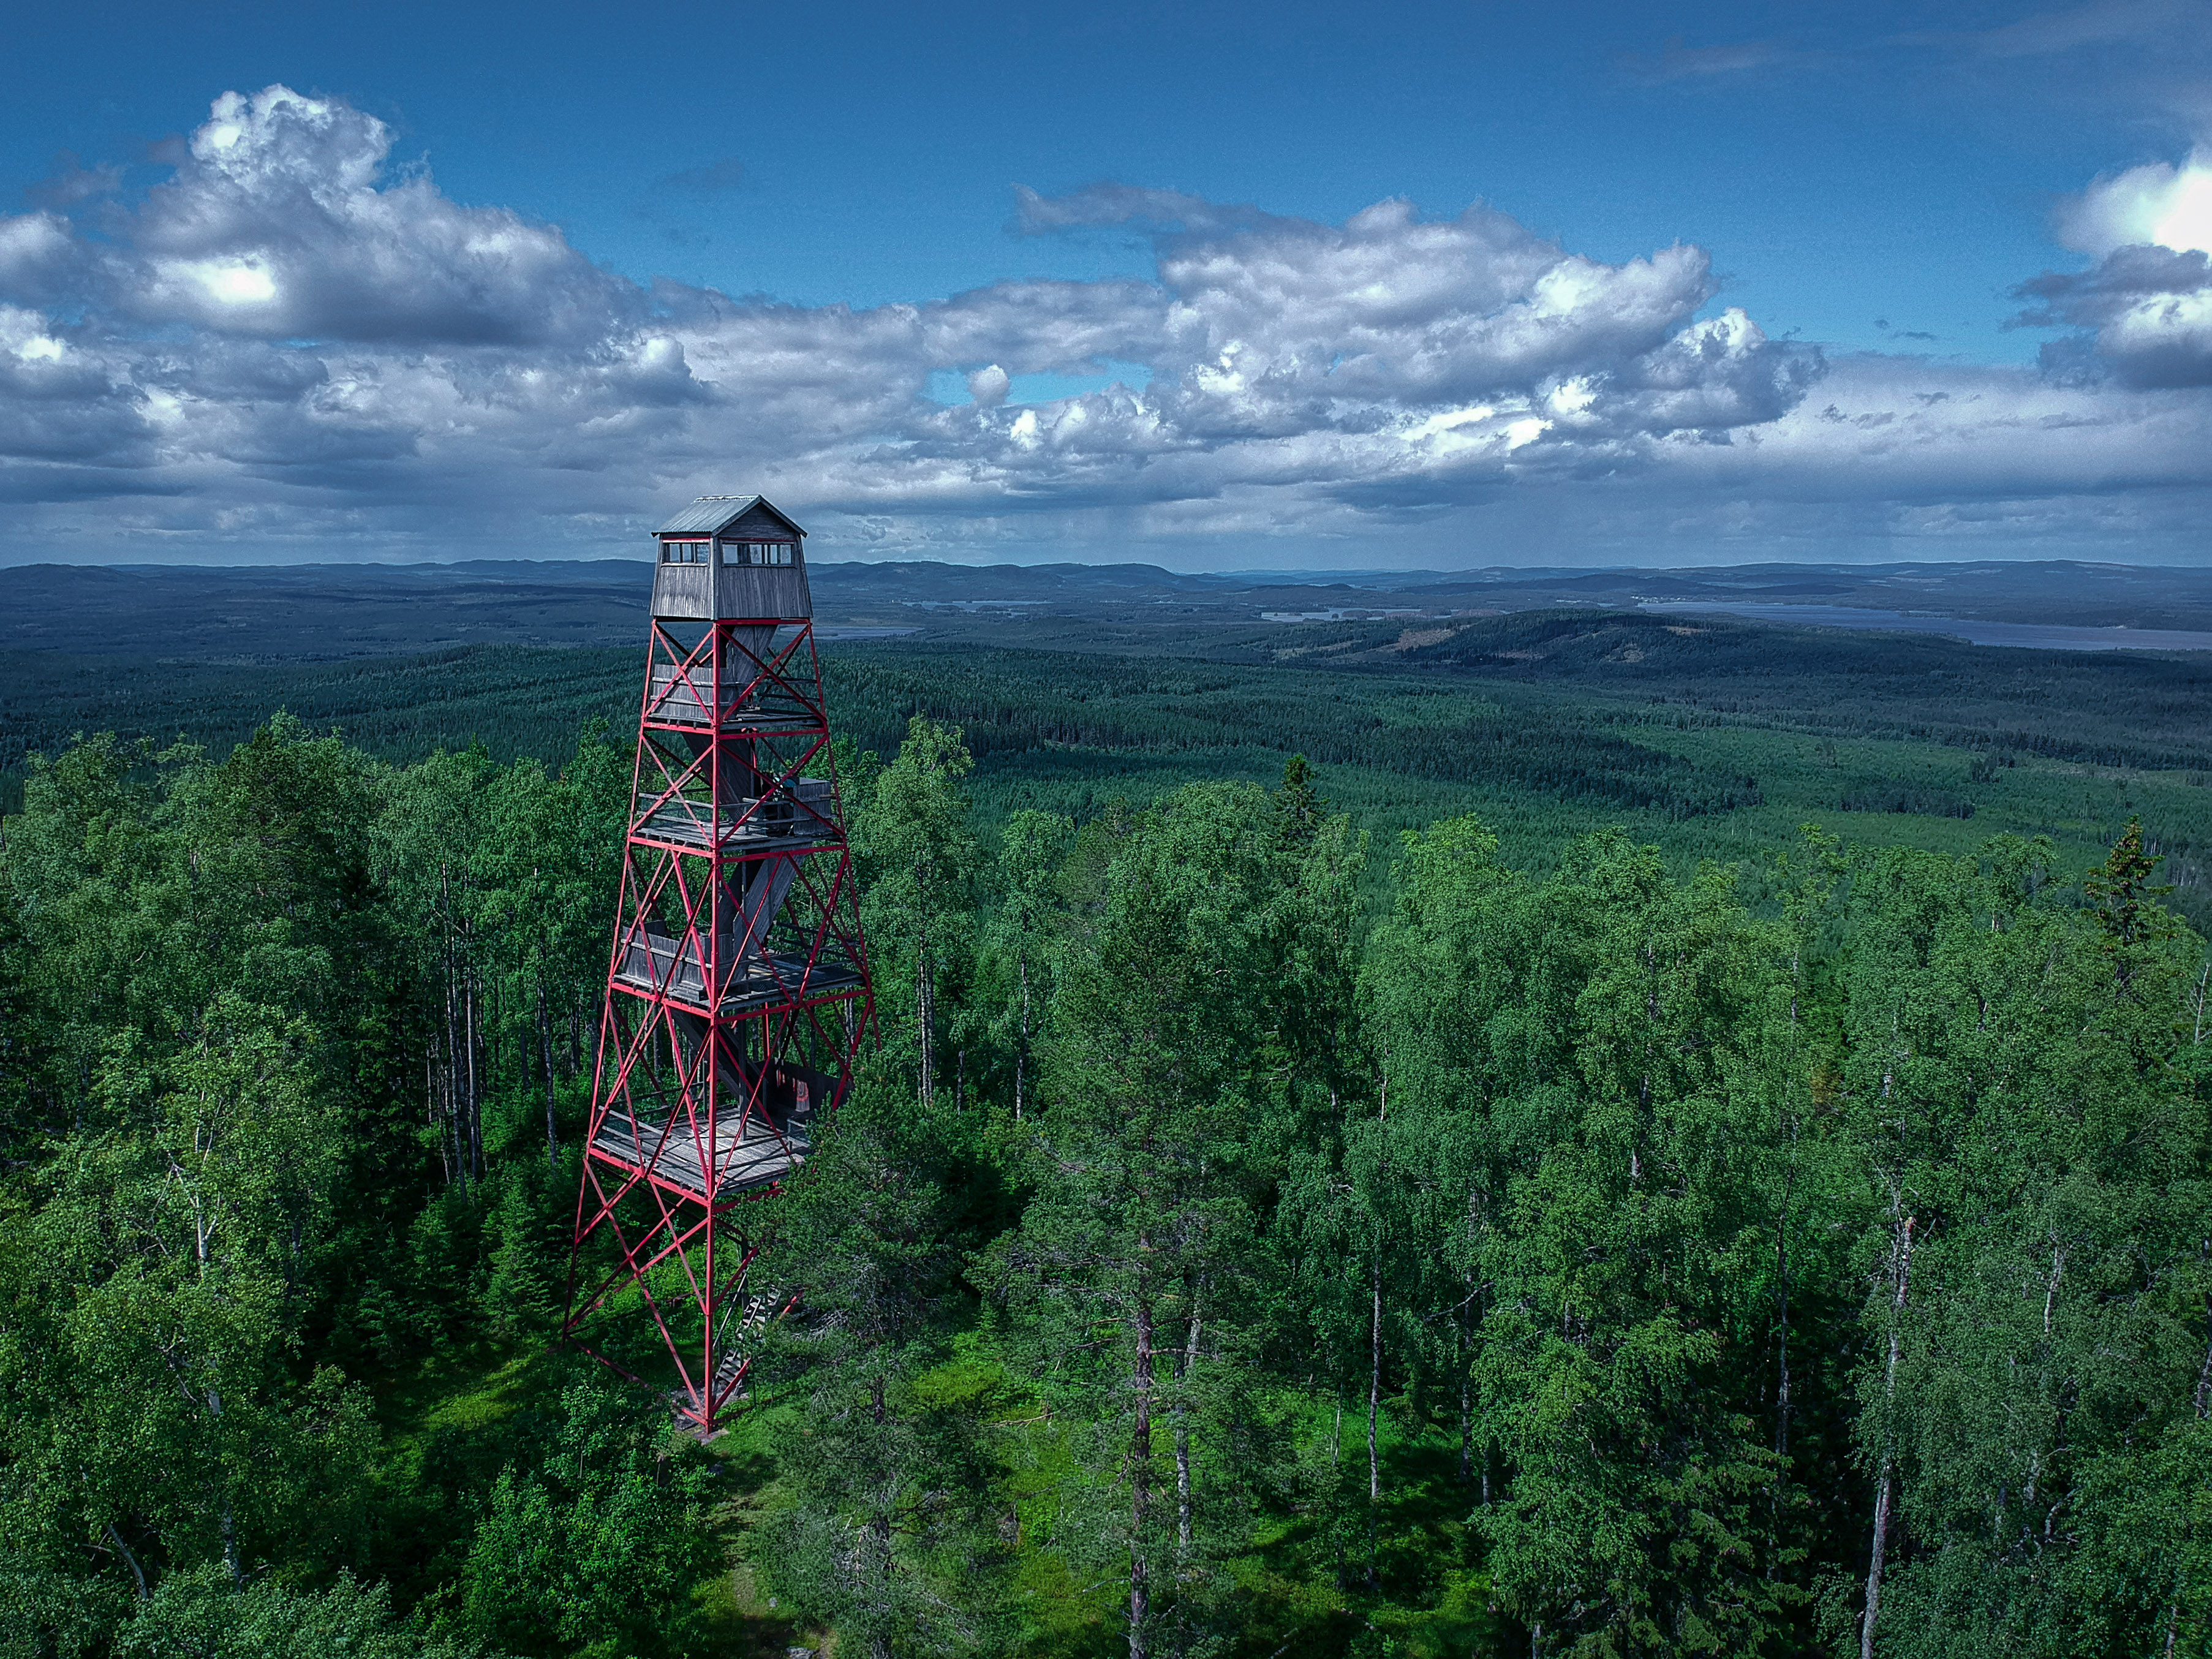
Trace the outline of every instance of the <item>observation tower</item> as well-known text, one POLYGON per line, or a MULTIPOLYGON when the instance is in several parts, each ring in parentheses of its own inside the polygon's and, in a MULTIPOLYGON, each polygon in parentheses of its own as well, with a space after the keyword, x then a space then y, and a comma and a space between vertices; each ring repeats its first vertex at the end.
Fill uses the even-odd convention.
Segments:
POLYGON ((752 496, 702 496, 659 529, 651 624, 626 850, 572 1249, 565 1335, 620 1372, 668 1392, 678 1415, 706 1431, 741 1390, 763 1328, 795 1299, 798 1285, 757 1272, 766 1205, 804 1162, 817 1124, 841 1100, 872 1015, 870 987, 813 633, 801 528, 764 500, 752 496))

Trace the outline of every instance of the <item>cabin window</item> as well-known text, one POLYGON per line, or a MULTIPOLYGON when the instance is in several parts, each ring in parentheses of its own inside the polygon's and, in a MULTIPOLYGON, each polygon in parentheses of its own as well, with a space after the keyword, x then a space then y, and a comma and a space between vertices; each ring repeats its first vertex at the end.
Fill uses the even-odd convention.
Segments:
POLYGON ((788 566, 795 562, 796 544, 789 542, 726 542, 723 545, 724 563, 733 565, 788 566))
POLYGON ((673 563, 702 564, 708 562, 711 542, 707 540, 671 540, 662 541, 662 558, 664 562, 673 563))

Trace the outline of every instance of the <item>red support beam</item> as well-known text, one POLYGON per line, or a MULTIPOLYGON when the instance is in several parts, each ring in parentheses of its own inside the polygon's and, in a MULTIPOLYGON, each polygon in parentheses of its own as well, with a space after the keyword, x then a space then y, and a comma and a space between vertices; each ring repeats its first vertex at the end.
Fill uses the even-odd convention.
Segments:
POLYGON ((760 1249, 762 1212, 802 1165, 820 1121, 843 1097, 860 1042, 872 1032, 872 1002, 811 624, 804 617, 679 623, 656 617, 647 654, 628 838, 572 1248, 566 1335, 620 1374, 643 1381, 656 1370, 678 1414, 707 1431, 740 1396, 763 1329, 795 1304, 799 1285, 760 1249), (636 1328, 625 1346, 617 1328, 626 1316, 636 1328))

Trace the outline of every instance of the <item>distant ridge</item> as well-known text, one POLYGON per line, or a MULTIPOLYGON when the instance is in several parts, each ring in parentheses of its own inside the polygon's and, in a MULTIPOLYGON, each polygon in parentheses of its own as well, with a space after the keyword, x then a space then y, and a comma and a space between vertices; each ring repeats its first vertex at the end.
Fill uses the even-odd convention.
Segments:
MULTIPOLYGON (((2212 571, 2063 562, 1858 565, 1764 563, 1674 569, 1488 568, 1465 572, 1176 573, 1150 564, 960 565, 924 561, 826 562, 811 567, 817 621, 847 627, 912 629, 952 638, 1003 632, 1009 617, 1097 625, 1248 626, 1265 620, 1463 617, 1567 606, 1629 608, 1649 603, 1754 606, 1781 621, 1772 608, 1784 605, 2074 628, 2212 632, 2212 571)), ((640 640, 652 566, 643 556, 590 561, 471 560, 441 564, 329 564, 264 567, 21 565, 0 568, 0 647, 211 659, 375 655, 484 644, 624 645, 640 640)))

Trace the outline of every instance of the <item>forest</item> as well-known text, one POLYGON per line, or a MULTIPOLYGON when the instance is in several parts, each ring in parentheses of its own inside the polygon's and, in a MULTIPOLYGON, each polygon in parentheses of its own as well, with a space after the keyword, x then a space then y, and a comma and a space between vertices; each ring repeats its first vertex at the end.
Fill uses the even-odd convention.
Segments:
POLYGON ((711 1441, 556 1341, 631 761, 601 720, 548 743, 381 754, 286 714, 219 743, 81 735, 26 759, 0 873, 0 1654, 40 1656, 949 1656, 2181 1655, 2212 1649, 2212 961, 2173 890, 2190 843, 2142 820, 2197 810, 2194 779, 2098 766, 2197 766, 2185 725, 2135 721, 2127 754, 1787 721, 1460 682, 1358 691, 1281 668, 1098 661, 1079 696, 1004 656, 952 670, 911 652, 833 659, 842 789, 863 890, 878 1024, 867 1064, 801 1176, 759 1211, 763 1243, 804 1298, 763 1335, 744 1410, 711 1441), (1265 776, 1236 732, 1271 730, 1265 776))

